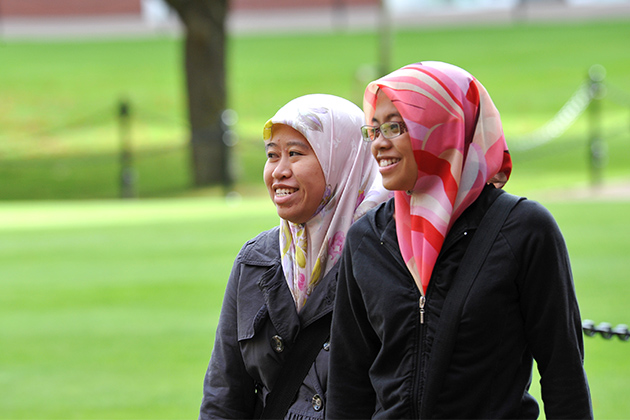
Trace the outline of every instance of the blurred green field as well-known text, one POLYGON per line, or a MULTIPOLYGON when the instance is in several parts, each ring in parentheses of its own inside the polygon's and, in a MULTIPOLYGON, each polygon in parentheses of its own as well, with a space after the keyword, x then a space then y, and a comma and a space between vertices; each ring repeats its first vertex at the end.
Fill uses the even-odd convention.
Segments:
MULTIPOLYGON (((3 341, 0 356, 0 419, 171 419, 196 418, 203 376, 210 354, 224 288, 235 255, 246 240, 278 222, 272 204, 263 198, 226 201, 219 198, 192 198, 163 200, 24 203, 5 203, 0 206, 0 275, 3 284, 0 296, 0 329, 3 341)), ((565 235, 572 260, 575 281, 583 318, 615 325, 629 322, 626 299, 630 291, 628 249, 630 201, 560 201, 548 199, 541 201, 554 213, 565 235)), ((630 343, 585 336, 586 362, 597 419, 622 419, 630 412, 630 401, 626 397, 630 384, 630 361, 627 356, 630 343)))
MULTIPOLYGON (((116 106, 122 97, 130 101, 132 117, 132 137, 140 198, 189 194, 186 112, 184 108, 181 44, 176 38, 50 42, 6 41, 0 48, 0 180, 0 199, 110 198, 118 196, 118 128, 116 124, 116 106)), ((589 68, 596 63, 606 67, 609 95, 603 104, 605 138, 624 148, 613 152, 614 157, 606 169, 612 176, 627 172, 630 156, 627 139, 630 98, 630 53, 626 45, 630 32, 628 21, 538 23, 401 30, 393 35, 391 68, 422 60, 444 60, 468 69, 486 86, 501 112, 508 143, 548 122, 585 80, 589 68)), ((261 125, 281 106, 298 95, 319 92, 341 95, 360 105, 364 86, 374 75, 379 58, 377 34, 373 32, 339 32, 307 35, 238 35, 228 39, 228 105, 240 115, 236 128, 240 140, 234 149, 233 164, 237 191, 250 193, 258 187, 264 159, 260 136, 261 125)), ((553 154, 557 162, 551 169, 562 173, 560 181, 564 184, 589 180, 585 164, 588 119, 586 115, 557 141, 553 154), (565 154, 579 147, 578 158, 565 154)), ((544 175, 549 166, 541 162, 537 148, 532 152, 514 155, 524 185, 546 183, 554 187, 559 180, 544 175)))
POLYGON ((277 217, 270 204, 252 201, 227 205, 223 200, 188 199, 184 200, 133 202, 71 202, 42 204, 6 203, 0 207, 0 277, 3 283, 0 298, 0 330, 2 334, 2 350, 0 354, 0 418, 47 419, 91 418, 96 419, 172 419, 195 418, 200 401, 201 383, 210 352, 224 287, 235 253, 252 234, 276 222, 277 217))
MULTIPOLYGON (((0 319, 0 419, 195 419, 201 396, 201 384, 210 353, 225 283, 238 248, 255 234, 276 224, 278 219, 260 183, 264 156, 258 130, 276 109, 297 95, 315 92, 339 94, 359 104, 363 88, 378 61, 377 36, 368 32, 286 36, 264 35, 232 37, 229 41, 228 64, 229 106, 239 113, 234 163, 239 178, 235 189, 245 198, 225 201, 214 190, 190 191, 187 169, 186 130, 179 40, 165 38, 104 41, 4 42, 0 47, 0 319), (118 140, 115 119, 116 102, 123 96, 131 101, 139 196, 145 200, 73 200, 77 198, 112 198, 117 196, 118 140)), ((610 93, 630 91, 630 51, 626 46, 630 33, 628 21, 596 23, 528 24, 399 31, 394 38, 392 67, 427 59, 448 61, 468 69, 484 83, 502 113, 508 143, 542 125, 554 115, 584 80, 591 64, 605 65, 610 93)), ((614 325, 630 322, 624 299, 629 294, 630 200, 560 200, 564 187, 587 187, 591 181, 587 157, 588 119, 585 115, 562 137, 531 151, 514 151, 514 171, 507 190, 539 200, 554 213, 567 239, 583 318, 614 325)), ((587 366, 597 419, 626 419, 630 410, 630 361, 627 356, 630 343, 585 336, 587 366)), ((607 166, 603 169, 604 184, 624 182, 630 177, 629 108, 605 99, 603 130, 608 149, 607 166)))

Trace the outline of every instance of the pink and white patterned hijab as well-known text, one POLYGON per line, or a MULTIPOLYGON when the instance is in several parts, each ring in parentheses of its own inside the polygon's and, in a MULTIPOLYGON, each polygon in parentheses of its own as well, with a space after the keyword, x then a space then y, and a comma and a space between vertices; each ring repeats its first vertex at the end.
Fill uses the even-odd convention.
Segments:
POLYGON ((492 183, 501 188, 509 178, 512 166, 500 119, 499 113, 485 89, 472 75, 460 68, 450 64, 439 62, 422 62, 406 66, 367 85, 364 97, 364 111, 369 125, 375 112, 376 96, 380 89, 390 99, 401 115, 408 129, 418 169, 418 179, 412 191, 395 191, 395 213, 398 243, 403 257, 421 292, 426 292, 433 269, 447 233, 455 221, 470 204, 476 200, 487 183, 492 183))
POLYGON ((358 106, 340 97, 323 94, 311 94, 294 99, 281 108, 264 126, 263 139, 270 139, 273 124, 285 124, 300 132, 309 142, 319 160, 326 183, 326 189, 320 205, 310 220, 303 224, 297 224, 281 219, 280 224, 280 243, 281 261, 286 280, 295 301, 298 313, 302 308, 316 285, 338 260, 341 254, 346 234, 351 224, 372 207, 387 199, 389 194, 382 186, 381 177, 367 143, 362 141, 360 128, 364 123, 364 114, 358 106))

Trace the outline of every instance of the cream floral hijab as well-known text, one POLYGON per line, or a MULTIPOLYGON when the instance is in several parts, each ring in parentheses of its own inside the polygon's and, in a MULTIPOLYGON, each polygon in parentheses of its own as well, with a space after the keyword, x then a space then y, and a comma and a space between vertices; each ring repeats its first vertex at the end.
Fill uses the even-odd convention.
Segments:
POLYGON ((283 219, 280 223, 280 243, 281 261, 286 280, 296 304, 296 310, 300 311, 319 282, 338 260, 341 254, 346 234, 351 224, 368 210, 388 197, 388 192, 383 189, 380 177, 368 143, 362 141, 360 128, 364 123, 364 115, 360 108, 348 101, 339 97, 323 94, 311 94, 294 99, 280 109, 264 126, 263 139, 269 140, 273 124, 285 124, 300 132, 309 142, 319 160, 326 183, 326 189, 320 205, 310 220, 303 224, 296 224, 283 219))

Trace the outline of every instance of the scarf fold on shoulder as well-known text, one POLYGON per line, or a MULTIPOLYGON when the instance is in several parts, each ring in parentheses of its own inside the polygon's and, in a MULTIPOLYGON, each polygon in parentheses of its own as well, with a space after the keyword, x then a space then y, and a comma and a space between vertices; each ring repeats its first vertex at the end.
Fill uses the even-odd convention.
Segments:
POLYGON ((512 166, 498 111, 483 85, 467 72, 453 65, 440 62, 422 62, 406 66, 369 84, 364 94, 364 108, 366 121, 371 121, 375 111, 377 92, 381 91, 392 101, 407 126, 418 170, 418 178, 412 191, 395 191, 395 212, 398 243, 404 260, 422 294, 426 293, 433 269, 449 229, 466 208, 477 199, 487 182, 501 188, 508 180, 512 166))

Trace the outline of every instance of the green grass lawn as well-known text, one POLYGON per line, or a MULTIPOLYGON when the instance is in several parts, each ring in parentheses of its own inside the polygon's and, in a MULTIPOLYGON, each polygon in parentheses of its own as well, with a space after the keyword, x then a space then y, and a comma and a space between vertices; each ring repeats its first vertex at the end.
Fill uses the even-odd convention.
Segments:
MULTIPOLYGON (((171 419, 196 418, 203 376, 209 358, 224 288, 235 255, 246 240, 277 223, 277 215, 266 198, 227 202, 216 197, 162 200, 25 203, 3 203, 0 207, 0 275, 3 284, 0 296, 0 330, 3 336, 0 357, 0 419, 171 419)), ((615 325, 630 322, 625 298, 630 292, 628 250, 630 201, 592 202, 541 200, 557 218, 568 243, 583 318, 615 325)), ((630 343, 585 336, 587 367, 597 419, 624 419, 630 411, 630 401, 625 396, 629 389, 630 361, 627 357, 630 343)))
POLYGON ((228 205, 222 200, 189 199, 170 201, 119 202, 74 202, 39 204, 7 203, 0 206, 0 277, 3 283, 0 298, 0 330, 2 334, 2 350, 0 354, 0 418, 47 419, 91 418, 96 419, 180 419, 197 417, 203 376, 210 354, 224 287, 234 258, 242 244, 255 233, 277 223, 277 216, 271 204, 261 200, 237 202, 228 205))
MULTIPOLYGON (((589 202, 553 201, 548 202, 541 200, 555 216, 565 236, 569 250, 582 318, 592 320, 596 323, 608 322, 615 326, 619 324, 630 324, 630 314, 627 309, 626 297, 630 290, 630 262, 628 258, 630 223, 627 217, 630 211, 630 201, 589 202)), ((621 419, 628 418, 630 411, 630 401, 623 396, 630 388, 630 362, 627 357, 630 342, 623 342, 617 336, 612 340, 606 340, 598 335, 584 338, 586 352, 585 365, 592 393, 595 417, 602 419, 621 419)))

